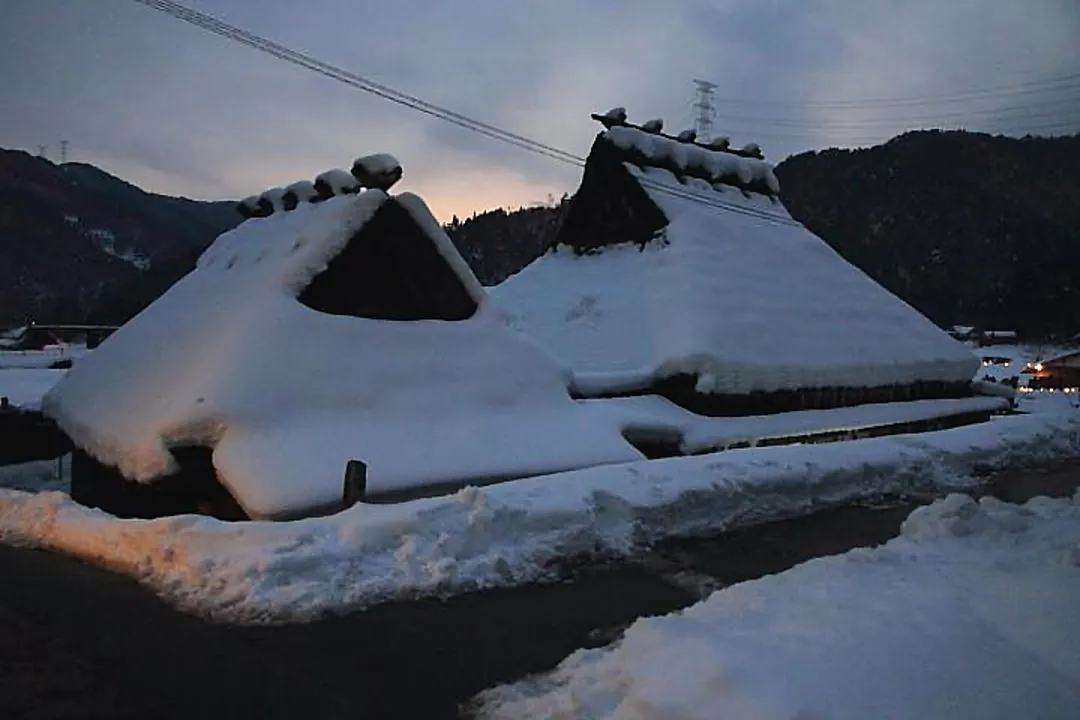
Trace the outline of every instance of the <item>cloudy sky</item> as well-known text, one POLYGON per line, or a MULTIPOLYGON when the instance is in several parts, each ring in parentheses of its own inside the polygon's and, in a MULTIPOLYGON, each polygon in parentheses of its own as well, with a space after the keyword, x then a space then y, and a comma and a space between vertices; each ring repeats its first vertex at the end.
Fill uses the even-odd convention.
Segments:
MULTIPOLYGON (((740 143, 758 141, 773 161, 806 149, 875 144, 903 130, 922 127, 955 127, 1013 134, 1060 134, 1080 131, 1080 6, 1075 0, 300 0, 185 0, 188 6, 413 96, 579 155, 586 154, 596 129, 587 113, 623 104, 637 121, 662 116, 671 130, 691 127, 694 77, 716 82, 716 131, 740 143)), ((30 150, 47 144, 51 160, 59 159, 59 139, 70 140, 70 159, 92 162, 151 191, 201 198, 234 198, 348 164, 357 155, 389 150, 404 163, 407 189, 423 194, 441 219, 498 206, 520 206, 574 190, 579 170, 438 121, 217 36, 129 0, 0 0, 0 146, 30 150)))

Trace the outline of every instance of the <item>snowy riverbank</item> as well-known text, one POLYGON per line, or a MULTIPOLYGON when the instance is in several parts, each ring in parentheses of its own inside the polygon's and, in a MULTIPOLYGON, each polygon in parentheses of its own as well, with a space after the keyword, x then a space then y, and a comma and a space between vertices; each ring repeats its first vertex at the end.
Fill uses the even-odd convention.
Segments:
POLYGON ((934 720, 1037 718, 1067 720, 1080 716, 1080 568, 1080 494, 1068 499, 1036 498, 1021 506, 954 495, 914 511, 903 525, 901 536, 880 547, 813 560, 782 573, 728 587, 686 610, 661 617, 637 620, 612 647, 577 651, 552 672, 482 693, 473 708, 479 718, 670 718, 711 720, 718 717, 860 719, 865 718, 919 718, 934 720))

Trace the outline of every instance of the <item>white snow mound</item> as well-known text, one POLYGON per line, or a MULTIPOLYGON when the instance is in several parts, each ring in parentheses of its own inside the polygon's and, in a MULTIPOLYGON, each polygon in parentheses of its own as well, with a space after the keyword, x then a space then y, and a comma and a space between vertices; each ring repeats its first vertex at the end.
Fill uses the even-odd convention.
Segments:
POLYGON ((1068 720, 1080 717, 1080 569, 1074 559, 1080 536, 1080 492, 1072 500, 1037 498, 1022 506, 955 495, 911 513, 899 538, 879 547, 811 561, 782 573, 729 587, 681 613, 636 621, 613 647, 576 652, 550 673, 480 695, 478 718, 588 718, 595 720, 753 718, 783 720, 792 718, 970 720, 1033 718, 1068 720))

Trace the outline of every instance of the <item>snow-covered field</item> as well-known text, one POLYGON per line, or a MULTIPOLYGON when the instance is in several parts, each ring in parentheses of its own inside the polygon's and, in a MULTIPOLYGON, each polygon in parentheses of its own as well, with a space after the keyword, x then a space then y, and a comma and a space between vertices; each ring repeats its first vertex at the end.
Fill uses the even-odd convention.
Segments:
POLYGON ((474 708, 480 718, 652 719, 781 718, 972 720, 1031 718, 1070 720, 1080 717, 1080 528, 1080 494, 1068 499, 1037 498, 1021 506, 955 494, 911 513, 899 537, 881 547, 810 561, 782 573, 728 587, 680 613, 637 620, 613 646, 575 652, 553 672, 481 693, 474 708))
POLYGON ((824 506, 878 495, 971 487, 973 473, 988 468, 1031 464, 1080 453, 1080 411, 1050 395, 1025 401, 1032 414, 1001 417, 987 423, 938 432, 817 445, 744 449, 699 456, 636 462, 549 475, 394 505, 359 505, 333 516, 285 523, 227 523, 196 515, 154 520, 124 520, 75 504, 65 493, 0 490, 0 541, 72 554, 134 577, 176 606, 195 613, 231 622, 277 622, 311 619, 323 613, 355 609, 383 601, 420 595, 460 592, 481 587, 521 584, 554 577, 553 563, 570 556, 599 552, 627 557, 661 536, 710 532, 807 513, 824 506))

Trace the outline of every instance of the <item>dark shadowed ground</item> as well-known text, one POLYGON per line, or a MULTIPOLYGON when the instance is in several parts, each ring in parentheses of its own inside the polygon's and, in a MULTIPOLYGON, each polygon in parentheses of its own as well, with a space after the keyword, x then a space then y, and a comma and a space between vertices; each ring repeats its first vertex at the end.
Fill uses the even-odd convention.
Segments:
MULTIPOLYGON (((0 546, 0 719, 101 718, 380 718, 451 718, 462 701, 481 689, 550 668, 573 650, 613 639, 621 628, 640 615, 665 613, 697 601, 700 588, 684 576, 707 578, 706 586, 724 585, 783 570, 809 558, 880 543, 895 535, 915 503, 901 502, 846 507, 803 518, 701 539, 667 542, 639 564, 618 568, 589 568, 563 583, 474 593, 447 601, 429 600, 389 604, 343 618, 301 626, 249 628, 218 626, 173 611, 129 580, 61 556, 0 546)), ((1068 495, 1080 482, 1080 460, 991 479, 987 492, 1015 503, 1039 494, 1068 495)))

